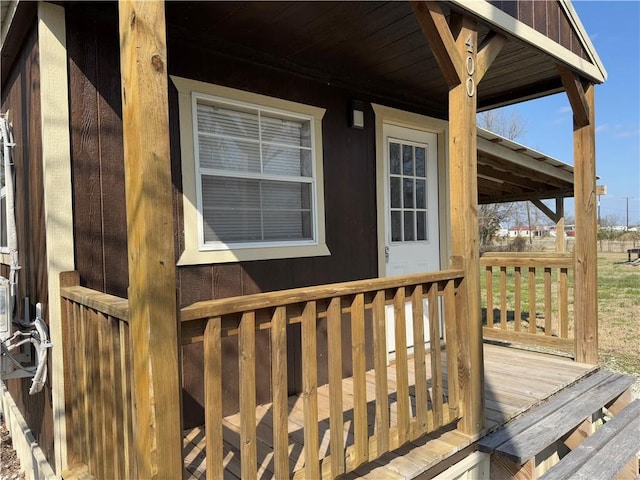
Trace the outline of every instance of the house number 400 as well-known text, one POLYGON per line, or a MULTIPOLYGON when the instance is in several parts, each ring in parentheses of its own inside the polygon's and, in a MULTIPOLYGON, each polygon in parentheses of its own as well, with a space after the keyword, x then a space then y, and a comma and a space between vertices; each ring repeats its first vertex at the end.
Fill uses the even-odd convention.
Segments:
POLYGON ((468 55, 465 62, 467 72, 468 76, 466 80, 466 90, 469 97, 473 97, 475 93, 475 82, 473 76, 475 69, 475 61, 473 57, 473 40, 470 36, 465 44, 467 48, 468 55))

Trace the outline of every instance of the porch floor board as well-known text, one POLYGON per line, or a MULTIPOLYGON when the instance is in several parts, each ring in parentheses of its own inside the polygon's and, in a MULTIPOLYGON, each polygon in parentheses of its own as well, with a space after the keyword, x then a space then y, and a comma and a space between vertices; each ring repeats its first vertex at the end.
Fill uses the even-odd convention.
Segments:
MULTIPOLYGON (((596 368, 560 357, 488 344, 484 344, 486 433, 492 431, 557 392, 579 380, 596 368)), ((342 478, 412 478, 467 447, 476 440, 461 434, 451 425, 406 445, 363 466, 342 478)), ((256 414, 258 458, 259 465, 258 478, 273 478, 272 423, 271 404, 257 406, 256 414)), ((291 473, 304 467, 303 423, 302 397, 293 395, 289 400, 289 463, 291 473)), ((189 479, 205 479, 205 444, 204 425, 185 430, 184 441, 185 468, 189 479)), ((239 414, 223 418, 225 478, 241 478, 239 446, 240 438, 240 423, 239 414)), ((326 385, 318 388, 318 401, 320 444, 319 457, 323 458, 329 454, 329 391, 326 385)), ((345 446, 353 444, 353 383, 351 377, 343 380, 343 393, 345 446)), ((369 404, 369 433, 373 433, 375 406, 375 390, 373 372, 367 372, 367 400, 369 404)), ((396 422, 395 377, 395 365, 388 366, 390 416, 392 425, 396 422)), ((414 385, 413 361, 409 361, 409 384, 414 385)), ((446 358, 443 350, 444 389, 446 393, 446 358)))

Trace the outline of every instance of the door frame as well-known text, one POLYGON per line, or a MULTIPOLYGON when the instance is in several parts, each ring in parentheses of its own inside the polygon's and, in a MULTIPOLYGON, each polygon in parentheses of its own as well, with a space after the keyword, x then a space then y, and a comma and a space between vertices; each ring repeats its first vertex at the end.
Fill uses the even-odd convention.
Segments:
POLYGON ((441 270, 449 267, 450 247, 450 224, 448 155, 448 122, 446 121, 376 104, 371 104, 375 114, 376 154, 377 227, 378 277, 386 277, 386 267, 385 248, 386 244, 385 231, 386 214, 385 197, 385 187, 386 179, 384 174, 385 140, 383 133, 383 125, 392 125, 437 134, 438 184, 438 207, 439 229, 440 259, 441 270))

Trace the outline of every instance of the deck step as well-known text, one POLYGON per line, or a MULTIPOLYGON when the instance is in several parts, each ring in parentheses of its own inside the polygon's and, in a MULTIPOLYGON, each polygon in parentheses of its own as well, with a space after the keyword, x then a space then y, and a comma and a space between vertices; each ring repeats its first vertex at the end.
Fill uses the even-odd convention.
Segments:
MULTIPOLYGON (((543 476, 540 480, 587 480, 596 478, 602 480, 613 480, 617 475, 633 458, 640 450, 640 400, 639 398, 626 407, 576 448, 569 453, 543 476)), ((637 464, 633 475, 637 476, 637 464)))
POLYGON ((547 447, 578 426, 591 415, 618 397, 634 383, 634 377, 601 370, 553 396, 544 403, 517 418, 500 430, 480 440, 479 445, 480 450, 489 453, 493 453, 510 461, 517 465, 522 465, 547 447))

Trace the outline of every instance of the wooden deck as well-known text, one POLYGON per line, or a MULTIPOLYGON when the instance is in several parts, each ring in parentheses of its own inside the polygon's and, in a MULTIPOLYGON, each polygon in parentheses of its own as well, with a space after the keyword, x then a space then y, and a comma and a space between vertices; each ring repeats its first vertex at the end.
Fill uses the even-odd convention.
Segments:
MULTIPOLYGON (((494 430, 516 416, 583 377, 595 368, 563 358, 486 344, 484 348, 485 372, 486 422, 487 432, 494 430)), ((395 452, 389 453, 349 474, 344 478, 412 478, 470 445, 474 439, 462 435, 454 429, 446 428, 417 441, 407 444, 395 452)), ((273 478, 272 425, 271 404, 257 406, 256 417, 258 444, 259 478, 273 478)), ((289 458, 291 471, 299 470, 304 464, 302 397, 292 395, 289 399, 289 458)), ((184 432, 184 444, 185 466, 189 478, 204 479, 206 461, 204 427, 197 427, 184 432)), ((224 461, 226 478, 240 478, 239 429, 238 414, 223 419, 224 433, 224 461)), ((328 385, 318 388, 320 448, 321 457, 329 455, 329 398, 328 385)), ((352 401, 352 379, 344 379, 343 387, 345 447, 353 443, 352 401)), ((395 367, 391 364, 388 369, 390 414, 391 424, 395 423, 396 402, 395 367)), ((372 386, 368 391, 367 398, 369 405, 369 430, 374 430, 375 390, 372 386)), ((413 362, 410 362, 409 377, 413 386, 413 362)), ((446 360, 443 367, 446 380, 446 360)))

